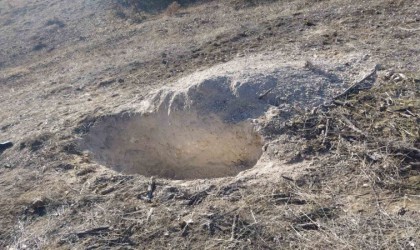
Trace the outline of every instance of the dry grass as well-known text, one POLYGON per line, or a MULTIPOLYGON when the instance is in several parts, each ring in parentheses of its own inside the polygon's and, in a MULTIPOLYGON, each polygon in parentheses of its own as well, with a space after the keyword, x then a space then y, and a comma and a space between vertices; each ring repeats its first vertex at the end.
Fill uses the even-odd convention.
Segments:
MULTIPOLYGON (((295 133, 304 135, 305 145, 299 157, 307 157, 314 154, 333 153, 338 157, 348 157, 359 161, 363 165, 369 165, 372 180, 380 187, 395 188, 400 192, 419 192, 419 185, 411 185, 406 181, 412 176, 418 174, 420 151, 420 129, 418 125, 418 120, 420 116, 420 84, 418 79, 402 74, 395 74, 384 76, 378 80, 372 88, 358 93, 358 89, 334 100, 331 106, 323 106, 291 122, 287 128, 295 133)), ((362 89, 367 87, 358 85, 362 89)))
POLYGON ((297 116, 280 132, 296 139, 288 141, 301 149, 301 159, 305 158, 310 166, 303 172, 293 176, 286 173, 276 182, 255 181, 251 179, 226 179, 212 182, 202 181, 187 186, 164 180, 157 180, 157 189, 151 202, 143 198, 148 190, 149 180, 139 176, 120 175, 104 172, 93 163, 86 162, 83 155, 75 155, 73 167, 65 167, 58 161, 44 172, 58 171, 67 176, 73 176, 74 186, 62 185, 59 180, 48 185, 55 190, 46 194, 37 187, 31 195, 27 194, 19 198, 22 207, 13 207, 17 210, 25 209, 14 229, 5 232, 2 244, 17 248, 83 248, 92 249, 105 247, 131 249, 142 247, 153 249, 161 248, 194 249, 198 248, 261 249, 295 248, 316 249, 324 248, 345 249, 414 249, 418 244, 419 197, 418 175, 418 157, 406 149, 418 147, 418 127, 413 123, 419 115, 418 94, 418 79, 408 76, 400 81, 395 78, 377 80, 373 88, 354 92, 337 100, 335 104, 297 116), (383 124, 391 129, 378 128, 377 124, 383 124), (354 126, 343 120, 344 115, 354 126), (406 129, 411 135, 403 134, 406 129), (416 126, 410 130, 410 125, 416 126))
POLYGON ((165 14, 169 16, 171 16, 175 14, 180 10, 181 6, 178 2, 175 1, 167 7, 165 11, 165 14))
POLYGON ((1 79, 0 77, 0 82, 4 82, 9 81, 14 79, 12 78, 19 78, 24 76, 30 73, 30 71, 28 68, 20 66, 16 67, 10 68, 2 72, 1 79))

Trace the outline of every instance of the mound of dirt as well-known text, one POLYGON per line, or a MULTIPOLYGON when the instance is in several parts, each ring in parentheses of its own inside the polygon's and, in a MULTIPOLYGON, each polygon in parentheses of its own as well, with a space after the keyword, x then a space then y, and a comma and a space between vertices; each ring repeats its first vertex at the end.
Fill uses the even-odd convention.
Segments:
MULTIPOLYGON (((240 61, 234 61, 179 80, 174 86, 163 88, 152 93, 139 104, 136 112, 126 112, 98 118, 80 143, 81 149, 90 151, 99 163, 106 165, 119 172, 130 174, 138 173, 147 176, 156 176, 173 179, 195 179, 231 176, 256 165, 262 153, 263 140, 259 131, 259 120, 266 118, 268 114, 281 113, 280 109, 293 106, 310 109, 330 99, 334 93, 343 89, 343 80, 332 71, 328 72, 300 63, 257 67, 244 73, 244 64, 240 61), (231 68, 222 72, 221 68, 231 68)), ((289 109, 289 117, 294 112, 289 109)))

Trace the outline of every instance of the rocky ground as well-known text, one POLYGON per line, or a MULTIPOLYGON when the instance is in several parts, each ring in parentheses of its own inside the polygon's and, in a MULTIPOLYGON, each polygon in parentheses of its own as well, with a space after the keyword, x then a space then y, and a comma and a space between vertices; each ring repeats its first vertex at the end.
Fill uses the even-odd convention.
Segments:
MULTIPOLYGON (((0 249, 93 249, 97 248, 148 249, 242 248, 249 249, 307 248, 368 249, 416 249, 419 245, 419 230, 420 86, 420 29, 420 4, 415 0, 357 1, 336 0, 244 1, 184 1, 182 6, 161 6, 143 11, 136 1, 81 1, 40 0, 30 1, 0 1, 0 142, 13 142, 0 146, 0 249), (149 166, 140 174, 127 173, 87 149, 86 138, 95 134, 95 126, 109 127, 109 117, 118 121, 149 116, 152 122, 140 127, 149 131, 161 124, 165 132, 138 132, 138 141, 150 136, 157 145, 139 144, 153 163, 156 158, 149 152, 160 151, 169 152, 159 164, 169 164, 170 159, 183 155, 176 163, 176 167, 190 167, 189 178, 175 178, 173 174, 163 174, 149 166), (190 157, 180 145, 186 145, 198 137, 207 154, 212 154, 228 167, 245 167, 242 172, 233 171, 220 179, 196 179, 190 177, 206 175, 188 165, 190 157), (245 129, 231 128, 240 121, 251 122, 263 144, 257 164, 243 156, 241 149, 250 140, 242 139, 245 129), (216 115, 216 126, 207 126, 208 120, 184 114, 196 113, 201 118, 204 111, 216 115), (167 114, 173 126, 165 126, 160 114, 167 114), (224 158, 223 151, 235 152, 236 158, 224 158), (197 135, 186 141, 189 134, 197 135)), ((120 129, 114 121, 115 130, 105 130, 106 144, 119 145, 132 143, 129 135, 108 132, 120 129)), ((198 157, 199 161, 208 166, 214 163, 210 157, 198 157)), ((124 157, 112 156, 119 162, 139 153, 131 153, 124 157)), ((127 153, 121 145, 117 149, 127 153)))

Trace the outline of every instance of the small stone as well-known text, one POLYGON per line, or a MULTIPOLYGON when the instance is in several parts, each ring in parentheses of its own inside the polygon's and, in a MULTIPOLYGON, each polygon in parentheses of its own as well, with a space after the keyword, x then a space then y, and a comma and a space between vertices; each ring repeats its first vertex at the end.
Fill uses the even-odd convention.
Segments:
POLYGON ((2 166, 5 167, 3 168, 10 169, 14 167, 10 164, 6 164, 2 166))

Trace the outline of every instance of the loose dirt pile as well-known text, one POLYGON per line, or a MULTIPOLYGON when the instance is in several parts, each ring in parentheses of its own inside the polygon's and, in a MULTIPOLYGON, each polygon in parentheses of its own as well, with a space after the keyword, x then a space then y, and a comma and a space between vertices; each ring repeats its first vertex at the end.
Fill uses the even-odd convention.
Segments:
MULTIPOLYGON (((99 118, 94 123, 89 125, 80 148, 89 150, 100 163, 108 165, 119 172, 130 174, 139 173, 148 176, 158 176, 173 179, 191 179, 210 178, 234 175, 255 165, 262 153, 263 140, 257 131, 259 119, 266 118, 268 112, 272 114, 281 112, 279 106, 297 105, 303 107, 310 108, 327 100, 329 96, 343 88, 343 81, 338 75, 313 68, 305 68, 304 63, 269 66, 273 61, 266 60, 267 65, 257 67, 244 74, 244 65, 250 66, 239 60, 181 79, 172 87, 159 90, 149 96, 139 104, 137 113, 127 112, 99 118), (230 68, 228 72, 221 69, 230 68)), ((341 73, 346 72, 344 67, 341 73)))

